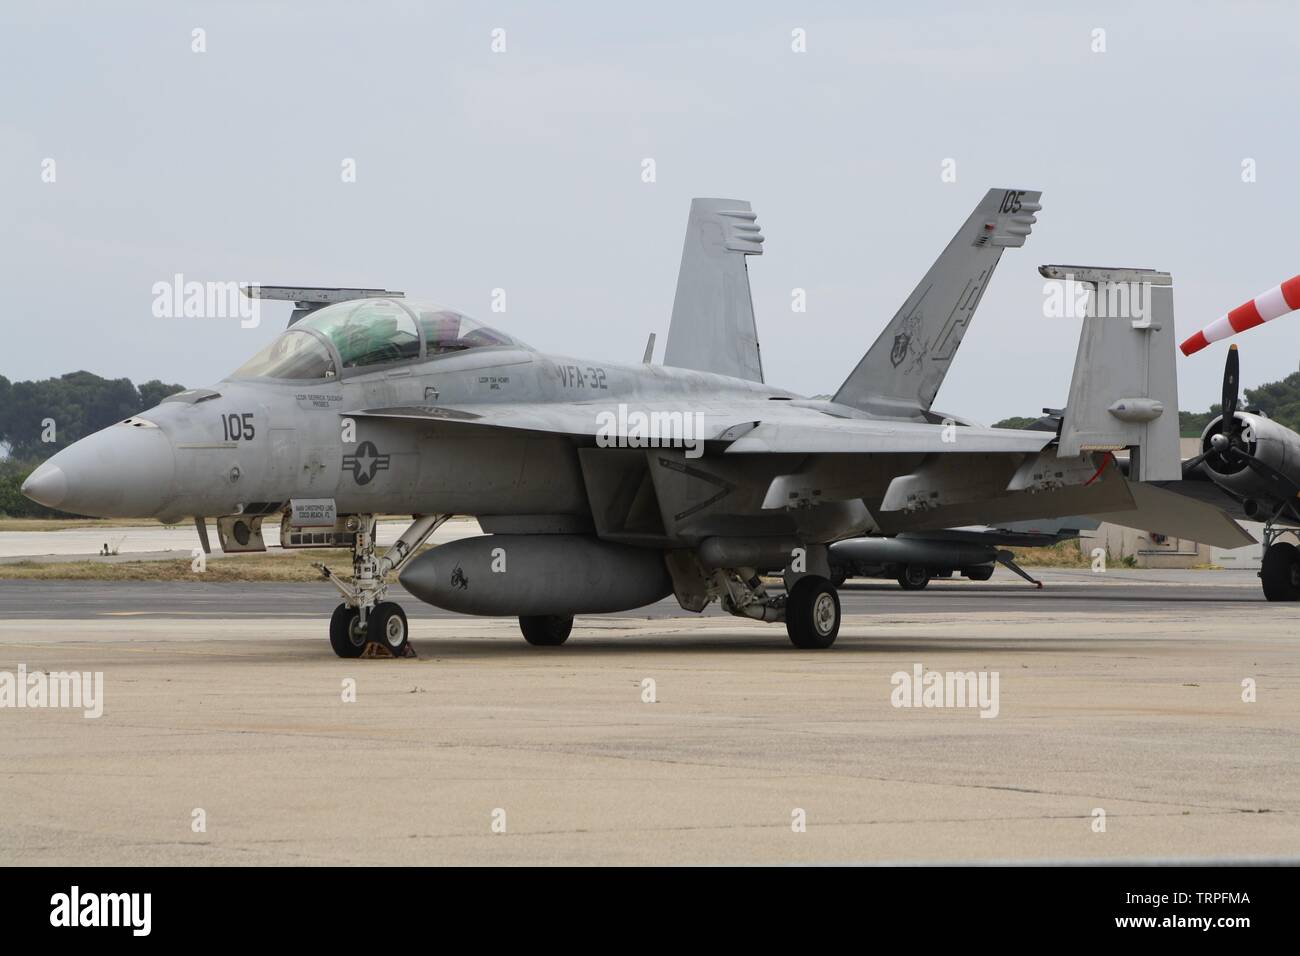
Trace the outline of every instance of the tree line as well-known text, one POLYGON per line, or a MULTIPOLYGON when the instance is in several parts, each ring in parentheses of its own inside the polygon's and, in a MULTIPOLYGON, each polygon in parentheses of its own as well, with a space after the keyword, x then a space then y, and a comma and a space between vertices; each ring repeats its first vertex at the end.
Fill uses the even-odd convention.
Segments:
MULTIPOLYGON (((1249 388, 1244 389, 1244 410, 1260 410, 1273 420, 1300 433, 1300 372, 1296 372, 1277 382, 1267 383, 1253 389, 1249 388)), ((1180 412, 1180 436, 1185 437, 1199 437, 1207 424, 1221 413, 1221 403, 1213 403, 1206 412, 1180 412)), ((1024 428, 1038 420, 1038 416, 1032 417, 1013 416, 997 422, 993 427, 1006 428, 1024 428)))
POLYGON ((186 388, 154 379, 137 386, 128 378, 107 379, 86 371, 79 371, 48 379, 13 382, 0 374, 0 515, 28 517, 64 516, 24 498, 18 489, 31 471, 45 459, 83 437, 158 404, 164 398, 186 388))

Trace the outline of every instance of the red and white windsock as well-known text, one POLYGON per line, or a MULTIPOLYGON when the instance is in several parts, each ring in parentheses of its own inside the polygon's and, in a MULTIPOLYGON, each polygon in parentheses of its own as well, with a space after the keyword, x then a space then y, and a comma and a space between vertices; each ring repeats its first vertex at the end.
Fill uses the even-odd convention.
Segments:
POLYGON ((1184 341, 1180 347, 1184 354, 1189 356, 1215 342, 1269 321, 1300 308, 1300 274, 1287 280, 1222 316, 1184 341))

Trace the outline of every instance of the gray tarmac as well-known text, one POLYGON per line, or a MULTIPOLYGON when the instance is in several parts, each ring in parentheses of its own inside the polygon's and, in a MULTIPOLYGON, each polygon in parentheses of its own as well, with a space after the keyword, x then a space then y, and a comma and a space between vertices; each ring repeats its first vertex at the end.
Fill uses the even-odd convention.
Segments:
MULTIPOLYGON (((1000 571, 990 582, 936 580, 922 593, 904 592, 893 582, 853 579, 840 590, 845 614, 992 612, 1006 606, 1020 611, 1085 612, 1116 604, 1130 609, 1157 610, 1173 603, 1227 605, 1264 602, 1255 573, 1243 571, 1117 570, 1099 574, 1073 569, 1039 569, 1035 573, 1046 585, 1039 590, 1000 571)), ((53 610, 59 618, 81 619, 112 614, 195 616, 221 618, 231 616, 318 616, 329 613, 337 602, 337 591, 326 582, 303 584, 266 584, 179 582, 125 582, 0 580, 0 618, 47 618, 53 610)), ((413 617, 457 619, 459 615, 422 604, 395 584, 389 592, 413 617)), ((622 617, 696 617, 682 611, 671 597, 652 606, 616 615, 622 617)), ((713 606, 704 615, 729 617, 713 606)))
POLYGON ((718 614, 686 615, 669 602, 629 614, 580 619, 566 647, 525 646, 513 621, 451 616, 407 600, 418 659, 340 661, 324 640, 325 617, 335 602, 325 586, 0 581, 0 671, 103 671, 104 716, 88 720, 76 709, 0 709, 0 864, 847 863, 988 860, 1294 859, 1300 856, 1300 607, 1263 602, 1254 575, 1242 572, 1046 571, 1043 591, 1016 582, 937 582, 921 594, 866 582, 844 588, 845 623, 834 649, 795 651, 782 630, 718 614), (975 707, 896 707, 894 674, 923 670, 998 673, 998 716, 986 720, 975 707), (1256 700, 1243 701, 1243 681, 1254 684, 1256 700))

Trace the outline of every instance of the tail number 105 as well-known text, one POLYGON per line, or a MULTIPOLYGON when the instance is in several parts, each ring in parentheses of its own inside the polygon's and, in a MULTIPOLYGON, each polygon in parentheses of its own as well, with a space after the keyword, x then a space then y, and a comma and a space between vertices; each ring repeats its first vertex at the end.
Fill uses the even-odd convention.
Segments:
POLYGON ((222 416, 223 436, 225 441, 251 440, 255 437, 254 413, 245 413, 239 414, 234 413, 222 416))

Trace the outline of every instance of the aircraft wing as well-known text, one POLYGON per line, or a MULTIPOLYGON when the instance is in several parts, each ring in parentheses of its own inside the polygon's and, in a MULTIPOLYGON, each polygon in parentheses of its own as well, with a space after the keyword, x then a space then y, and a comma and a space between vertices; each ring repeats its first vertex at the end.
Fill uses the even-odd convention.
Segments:
POLYGON ((727 446, 726 454, 840 454, 932 452, 961 453, 991 452, 1016 453, 1037 453, 1054 439, 1054 433, 1047 432, 881 420, 835 419, 820 416, 820 420, 796 418, 762 422, 727 446))
POLYGON ((651 434, 634 416, 670 416, 682 439, 672 454, 706 443, 709 456, 686 470, 681 489, 660 488, 661 494, 692 496, 691 483, 722 481, 735 487, 749 486, 765 514, 829 501, 862 501, 883 534, 1089 514, 1127 526, 1225 547, 1254 543, 1252 538, 1216 506, 1125 478, 1104 451, 1058 458, 1050 432, 837 417, 804 405, 750 400, 691 402, 691 413, 684 412, 681 401, 637 403, 633 412, 606 402, 383 407, 342 413, 345 417, 406 424, 448 434, 513 432, 567 436, 582 446, 650 447, 634 439, 651 434))
POLYGON ((762 408, 755 402, 693 402, 686 413, 680 401, 637 403, 630 412, 607 403, 498 403, 467 406, 400 406, 344 412, 343 417, 397 420, 459 428, 500 429, 546 433, 593 439, 617 439, 624 448, 640 422, 642 435, 658 415, 659 428, 682 426, 675 434, 700 441, 725 443, 725 453, 752 455, 777 454, 831 455, 943 453, 1037 453, 1054 439, 1050 432, 860 419, 839 418, 805 407, 773 402, 762 408))

